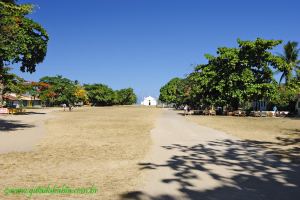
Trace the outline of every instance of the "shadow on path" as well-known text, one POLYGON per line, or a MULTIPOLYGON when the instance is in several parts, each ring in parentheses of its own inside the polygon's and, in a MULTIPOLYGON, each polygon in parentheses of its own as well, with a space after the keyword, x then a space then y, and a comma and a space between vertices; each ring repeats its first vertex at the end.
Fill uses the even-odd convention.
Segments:
POLYGON ((38 112, 34 112, 30 111, 32 112, 25 112, 15 113, 15 115, 43 115, 47 113, 38 112))
MULTIPOLYGON (((160 181, 165 184, 175 183, 179 185, 178 191, 184 196, 184 199, 211 200, 294 200, 300 199, 300 166, 299 157, 289 157, 285 156, 299 153, 300 149, 295 147, 285 152, 276 148, 269 142, 226 140, 209 141, 207 144, 201 144, 189 146, 177 144, 161 147, 168 151, 180 152, 172 156, 162 164, 148 163, 140 163, 141 170, 157 170, 160 168, 167 168, 172 171, 173 179, 161 179, 160 181), (209 175, 209 178, 222 184, 219 186, 204 190, 200 190, 191 183, 203 179, 197 171, 209 175), (221 168, 225 168, 231 172, 229 176, 217 170, 215 170, 221 168)), ((158 196, 153 196, 142 191, 134 191, 122 195, 121 199, 127 199, 142 200, 146 199, 157 200, 174 200, 179 198, 168 194, 162 194, 158 196)), ((283 141, 282 146, 286 142, 290 141, 283 141)))
POLYGON ((33 125, 28 124, 20 123, 20 121, 14 120, 6 120, 0 119, 0 131, 12 131, 20 129, 31 128, 36 127, 33 125))

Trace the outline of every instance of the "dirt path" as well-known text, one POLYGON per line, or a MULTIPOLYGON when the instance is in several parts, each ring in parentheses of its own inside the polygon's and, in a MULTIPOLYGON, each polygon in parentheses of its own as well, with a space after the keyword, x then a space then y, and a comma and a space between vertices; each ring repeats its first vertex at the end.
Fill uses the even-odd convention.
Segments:
POLYGON ((165 110, 156 123, 156 128, 152 130, 153 147, 143 162, 139 164, 141 170, 144 171, 143 184, 135 191, 122 195, 123 199, 139 199, 143 200, 151 199, 160 200, 164 199, 168 200, 183 199, 211 199, 216 200, 220 199, 224 200, 243 199, 249 200, 258 199, 298 199, 300 195, 300 163, 292 163, 289 159, 279 157, 272 151, 265 148, 259 143, 250 142, 245 140, 239 140, 222 132, 194 124, 195 123, 186 120, 181 116, 170 110, 165 110))
POLYGON ((0 153, 17 152, 31 151, 38 142, 43 137, 45 132, 44 127, 44 122, 53 116, 49 113, 59 109, 34 109, 28 111, 24 114, 16 115, 0 115, 0 153))

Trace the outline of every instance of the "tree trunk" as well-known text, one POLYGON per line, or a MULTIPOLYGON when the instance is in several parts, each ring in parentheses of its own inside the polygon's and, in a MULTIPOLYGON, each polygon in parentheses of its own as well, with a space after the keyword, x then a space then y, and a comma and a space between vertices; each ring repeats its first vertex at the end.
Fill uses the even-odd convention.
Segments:
POLYGON ((3 103, 3 92, 4 88, 3 81, 3 75, 4 65, 2 60, 0 58, 0 107, 2 107, 3 103))

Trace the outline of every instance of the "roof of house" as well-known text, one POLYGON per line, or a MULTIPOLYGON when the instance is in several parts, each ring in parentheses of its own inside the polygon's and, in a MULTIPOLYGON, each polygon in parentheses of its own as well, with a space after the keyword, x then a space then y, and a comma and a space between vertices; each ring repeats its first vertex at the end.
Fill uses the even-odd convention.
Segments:
POLYGON ((40 99, 36 97, 34 98, 33 96, 29 95, 20 95, 19 97, 14 93, 8 93, 3 96, 5 98, 3 99, 14 100, 23 100, 27 101, 34 100, 40 100, 40 99))

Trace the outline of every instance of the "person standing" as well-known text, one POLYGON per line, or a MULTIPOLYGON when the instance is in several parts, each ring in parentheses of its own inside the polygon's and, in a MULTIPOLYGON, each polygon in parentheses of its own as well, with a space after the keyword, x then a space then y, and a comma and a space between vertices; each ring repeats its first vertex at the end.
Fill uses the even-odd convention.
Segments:
POLYGON ((184 116, 186 116, 188 111, 188 105, 185 105, 184 108, 184 116))
POLYGON ((61 106, 63 106, 64 112, 66 108, 66 104, 65 103, 61 106))
POLYGON ((276 104, 273 108, 274 114, 275 117, 276 115, 278 110, 276 106, 276 104))

